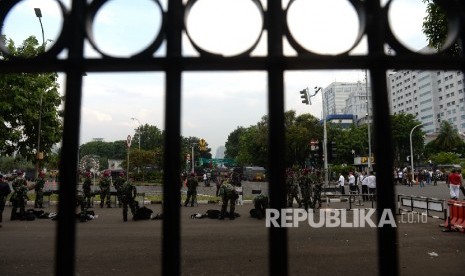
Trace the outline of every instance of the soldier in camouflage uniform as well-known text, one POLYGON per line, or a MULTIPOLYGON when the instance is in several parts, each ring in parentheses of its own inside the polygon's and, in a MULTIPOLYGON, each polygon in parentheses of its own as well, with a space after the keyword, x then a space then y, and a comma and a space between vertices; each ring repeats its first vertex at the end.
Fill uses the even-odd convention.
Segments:
POLYGON ((15 180, 13 181, 12 186, 13 190, 13 194, 10 199, 12 203, 12 209, 11 216, 10 220, 23 219, 24 219, 25 215, 25 211, 26 201, 28 199, 27 194, 28 190, 27 183, 23 176, 23 172, 21 171, 17 171, 17 176, 15 180), (17 214, 17 210, 19 207, 19 217, 17 214))
POLYGON ((288 207, 292 208, 294 198, 295 198, 299 206, 299 208, 303 206, 299 197, 299 193, 298 189, 299 189, 298 177, 296 173, 291 169, 289 169, 287 175, 286 181, 288 200, 288 207))
POLYGON ((115 180, 113 184, 116 190, 117 200, 118 198, 119 207, 123 206, 122 205, 122 187, 123 185, 126 181, 124 177, 124 172, 120 172, 118 176, 115 180))
POLYGON ((187 191, 187 195, 186 199, 184 203, 184 205, 186 208, 190 200, 190 204, 192 208, 194 206, 194 202, 196 202, 197 190, 198 182, 195 178, 195 173, 191 173, 190 176, 188 176, 187 180, 186 185, 188 189, 187 191))
POLYGON ((80 208, 80 212, 78 215, 80 222, 86 222, 87 220, 87 206, 88 206, 85 200, 85 196, 83 191, 78 190, 77 192, 76 199, 76 207, 79 206, 80 208))
POLYGON ((84 200, 85 203, 87 208, 90 208, 91 206, 91 199, 92 195, 91 188, 92 185, 91 174, 90 172, 86 172, 84 181, 82 186, 83 190, 84 200))
POLYGON ((34 188, 35 190, 36 197, 35 200, 34 208, 43 208, 43 191, 45 184, 45 174, 42 172, 40 172, 37 179, 36 179, 34 188))
POLYGON ((106 198, 106 204, 108 208, 111 208, 110 189, 111 182, 110 179, 110 172, 106 171, 105 171, 103 175, 103 178, 101 178, 99 183, 100 189, 100 208, 103 208, 105 201, 106 198))
POLYGON ((238 195, 234 187, 234 186, 229 182, 233 180, 227 179, 226 179, 221 186, 219 194, 222 199, 222 206, 219 218, 221 220, 223 220, 226 214, 228 203, 229 202, 230 209, 229 210, 229 218, 232 220, 236 219, 235 218, 235 203, 238 197, 238 195))
POLYGON ((3 218, 3 213, 5 205, 7 198, 11 191, 9 184, 5 181, 3 175, 0 174, 0 227, 3 225, 1 225, 3 218))
POLYGON ((300 189, 302 197, 301 202, 302 202, 305 209, 309 209, 311 207, 311 203, 312 199, 311 200, 312 186, 312 181, 311 177, 307 168, 306 168, 304 169, 303 169, 298 179, 300 189))
POLYGON ((313 187, 313 193, 312 208, 316 208, 317 209, 321 208, 321 195, 323 183, 323 180, 320 171, 315 171, 313 175, 314 177, 313 187), (318 202, 318 207, 316 207, 316 206, 318 202))
POLYGON ((253 199, 254 207, 256 211, 256 214, 258 219, 262 219, 265 214, 266 211, 265 211, 269 206, 269 202, 268 197, 262 194, 260 194, 253 199))
POLYGON ((133 220, 136 214, 138 205, 136 201, 135 202, 135 198, 137 194, 137 190, 135 186, 131 183, 127 181, 125 181, 123 177, 123 183, 121 183, 121 196, 123 211, 123 221, 127 221, 128 207, 128 205, 131 210, 131 212, 133 216, 133 220))

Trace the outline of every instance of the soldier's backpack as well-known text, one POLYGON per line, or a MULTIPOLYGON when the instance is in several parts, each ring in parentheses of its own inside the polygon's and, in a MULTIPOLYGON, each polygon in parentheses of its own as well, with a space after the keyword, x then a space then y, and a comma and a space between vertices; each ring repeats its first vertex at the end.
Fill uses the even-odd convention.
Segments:
POLYGON ((252 218, 262 219, 263 217, 263 215, 261 211, 257 209, 253 208, 255 209, 251 209, 250 212, 249 212, 252 218))
POLYGON ((146 220, 150 219, 151 215, 153 212, 152 210, 144 206, 145 207, 138 208, 135 215, 134 216, 134 220, 146 220))
POLYGON ((210 209, 211 210, 207 210, 206 213, 207 217, 213 219, 218 219, 220 214, 220 210, 216 210, 210 209))
POLYGON ((35 210, 28 210, 26 212, 25 211, 24 220, 31 221, 35 220, 36 218, 36 217, 33 211, 35 210))

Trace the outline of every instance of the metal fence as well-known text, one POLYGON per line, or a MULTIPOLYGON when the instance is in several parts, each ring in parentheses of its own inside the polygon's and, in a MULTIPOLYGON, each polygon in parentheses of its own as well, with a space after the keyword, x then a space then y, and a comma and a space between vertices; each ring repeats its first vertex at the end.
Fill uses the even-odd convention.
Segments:
MULTIPOLYGON (((60 169, 62 181, 76 184, 78 163, 76 156, 78 151, 83 74, 87 72, 102 72, 141 71, 164 72, 166 84, 164 174, 164 183, 177 183, 181 169, 180 158, 171 158, 180 155, 181 74, 188 71, 262 71, 267 73, 269 125, 269 171, 271 208, 286 208, 286 192, 283 185, 285 166, 281 157, 285 155, 284 122, 284 72, 292 70, 340 69, 367 69, 370 73, 373 95, 372 100, 374 133, 376 144, 374 152, 377 157, 377 175, 378 187, 377 210, 391 209, 394 214, 396 207, 392 175, 391 142, 389 109, 386 72, 391 69, 427 70, 463 70, 465 63, 463 56, 453 57, 438 54, 432 55, 423 55, 409 51, 395 38, 388 24, 388 12, 391 1, 384 6, 378 1, 367 1, 349 0, 358 14, 360 24, 359 37, 366 36, 368 44, 368 54, 350 56, 349 52, 334 56, 311 53, 299 45, 292 36, 286 24, 287 7, 283 8, 282 1, 268 0, 264 9, 260 1, 253 1, 260 10, 264 20, 262 32, 267 31, 267 55, 263 57, 254 57, 249 54, 253 49, 234 57, 224 57, 201 51, 199 57, 183 57, 182 52, 182 34, 186 32, 184 20, 186 14, 196 1, 170 0, 163 14, 163 21, 159 36, 147 49, 130 58, 113 58, 105 55, 100 58, 85 58, 83 52, 84 40, 93 40, 88 27, 99 8, 107 1, 72 1, 71 10, 64 10, 64 23, 62 32, 53 47, 44 55, 31 59, 0 60, 0 73, 39 72, 64 72, 66 76, 62 154, 60 169), (286 56, 283 52, 283 40, 284 36, 296 51, 298 56, 286 56), (165 41, 168 48, 164 57, 154 57, 153 52, 165 41), (66 58, 58 58, 57 54, 65 50, 69 53, 66 58), (395 55, 386 53, 386 44, 394 51, 395 55)), ((55 275, 71 275, 75 274, 76 227, 74 218, 76 185, 60 186, 55 269, 55 275)), ((180 197, 177 185, 164 185, 163 213, 167 219, 163 220, 163 275, 179 275, 181 259, 180 252, 180 197)), ((398 275, 397 233, 394 227, 378 227, 378 267, 380 275, 398 275)), ((269 232, 269 272, 274 275, 288 275, 287 233, 285 228, 270 227, 269 232)), ((463 1, 436 1, 442 3, 449 14, 451 34, 464 41, 465 10, 463 1)), ((18 1, 0 1, 0 20, 4 21, 7 14, 18 1)), ((6 53, 3 44, 1 51, 6 53)))

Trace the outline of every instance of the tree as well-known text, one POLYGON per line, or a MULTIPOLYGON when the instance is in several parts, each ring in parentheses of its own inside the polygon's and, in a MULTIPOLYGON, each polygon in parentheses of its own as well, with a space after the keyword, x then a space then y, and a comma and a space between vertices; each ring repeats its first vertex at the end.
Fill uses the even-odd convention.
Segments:
POLYGON ((449 152, 441 152, 430 156, 430 160, 435 164, 437 165, 442 164, 458 164, 460 160, 457 154, 449 152))
MULTIPOLYGON (((402 167, 406 161, 408 156, 410 156, 410 133, 413 128, 421 122, 416 120, 414 115, 402 113, 402 114, 391 115, 391 120, 393 151, 393 155, 394 165, 398 167, 402 167)), ((418 155, 422 155, 424 151, 424 133, 420 128, 416 128, 412 134, 412 143, 414 152, 418 155)))
POLYGON ((445 152, 457 152, 463 148, 464 144, 457 130, 455 130, 451 124, 447 121, 442 121, 439 132, 437 138, 429 143, 428 147, 432 153, 445 152))
MULTIPOLYGON (((428 40, 429 46, 435 49, 440 50, 446 41, 448 34, 449 29, 447 16, 443 9, 439 6, 436 0, 423 0, 423 2, 427 4, 427 15, 424 19, 422 29, 426 36, 428 40)), ((460 52, 460 47, 457 40, 450 49, 445 53, 451 55, 458 55, 460 52)))
POLYGON ((246 128, 242 127, 237 127, 234 131, 229 134, 226 142, 225 145, 226 150, 225 151, 225 157, 227 158, 234 159, 238 156, 240 147, 240 138, 244 133, 246 128))
POLYGON ((146 150, 152 150, 163 147, 164 141, 163 137, 164 133, 156 126, 146 124, 138 127, 136 133, 133 138, 131 146, 133 148, 139 148, 139 134, 140 136, 140 148, 146 150))
POLYGON ((254 165, 258 166, 267 167, 267 150, 268 152, 267 143, 267 133, 268 133, 265 129, 265 125, 259 123, 246 129, 246 130, 240 138, 240 148, 238 156, 235 160, 238 165, 254 165))
MULTIPOLYGON (((40 136, 40 151, 45 153, 45 161, 47 159, 52 147, 60 141, 62 136, 62 112, 59 108, 63 100, 58 91, 59 85, 57 82, 58 77, 58 73, 19 73, 15 74, 4 74, 0 75, 0 116, 0 154, 12 155, 14 153, 19 154, 27 159, 34 160, 38 145, 38 139, 40 136), (39 120, 41 125, 39 134, 39 120)), ((16 48, 14 42, 10 39, 6 45, 12 56, 26 58, 34 57, 44 50, 43 46, 39 46, 37 39, 32 36, 24 40, 23 44, 16 48)), ((9 56, 1 56, 1 58, 8 61, 9 56)), ((6 37, 2 35, 1 39, 6 43, 6 37)))

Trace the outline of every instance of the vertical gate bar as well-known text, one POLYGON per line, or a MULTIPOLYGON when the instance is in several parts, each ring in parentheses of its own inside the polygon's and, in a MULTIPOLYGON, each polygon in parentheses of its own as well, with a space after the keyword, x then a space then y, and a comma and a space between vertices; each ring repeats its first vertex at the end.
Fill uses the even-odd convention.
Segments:
MULTIPOLYGON (((373 125, 374 127, 376 164, 377 196, 377 212, 378 222, 381 217, 384 210, 390 210, 392 215, 395 214, 395 200, 392 170, 393 166, 392 155, 392 138, 386 76, 387 71, 384 50, 384 36, 388 21, 379 20, 382 16, 380 1, 366 1, 367 13, 368 23, 367 21, 368 55, 372 58, 369 66, 372 88, 373 125)), ((397 233, 395 227, 388 225, 377 228, 379 275, 394 276, 398 274, 397 233)))
POLYGON ((181 37, 183 22, 183 11, 182 0, 173 0, 168 2, 167 21, 166 35, 167 43, 167 64, 165 74, 166 83, 165 108, 164 164, 163 185, 163 212, 165 217, 168 218, 163 220, 162 263, 162 274, 171 276, 180 275, 180 194, 179 190, 180 180, 180 141, 181 137, 180 132, 181 108, 181 69, 180 64, 182 41, 181 37))
MULTIPOLYGON (((268 107, 269 117, 268 150, 268 161, 270 176, 269 188, 270 204, 271 208, 280 210, 286 206, 286 194, 284 182, 284 172, 285 168, 284 161, 285 152, 284 105, 284 89, 283 66, 280 62, 283 55, 283 45, 282 47, 283 31, 282 27, 284 20, 281 1, 273 0, 268 0, 265 20, 268 32, 268 107)), ((279 275, 284 276, 288 275, 288 263, 287 232, 286 228, 272 227, 269 230, 269 275, 279 275)))
POLYGON ((62 30, 67 33, 67 44, 69 50, 66 69, 66 83, 64 113, 64 124, 62 142, 62 148, 59 168, 60 174, 59 187, 58 219, 56 240, 55 275, 75 275, 76 226, 75 211, 77 176, 78 156, 80 124, 80 118, 82 91, 82 81, 83 73, 82 68, 84 37, 83 27, 84 23, 85 1, 73 1, 69 24, 62 30), (66 27, 71 29, 66 31, 66 27))

